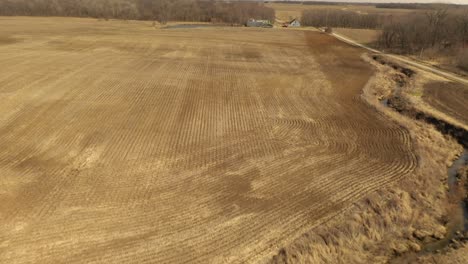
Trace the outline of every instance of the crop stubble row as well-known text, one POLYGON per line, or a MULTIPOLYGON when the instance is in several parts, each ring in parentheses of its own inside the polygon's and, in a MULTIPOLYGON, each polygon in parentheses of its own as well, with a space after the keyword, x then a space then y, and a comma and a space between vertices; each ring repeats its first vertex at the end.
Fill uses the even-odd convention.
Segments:
POLYGON ((154 30, 145 23, 64 19, 12 18, 1 21, 11 25, 1 29, 8 35, 21 30, 20 43, 0 46, 0 97, 5 103, 0 106, 0 174, 0 205, 1 223, 0 260, 11 262, 153 262, 238 262, 262 260, 294 237, 320 223, 366 194, 409 174, 416 165, 408 133, 378 114, 359 99, 360 91, 373 72, 361 59, 358 51, 317 32, 236 29, 154 30))
POLYGON ((468 111, 468 88, 462 84, 455 83, 437 82, 433 82, 425 85, 424 90, 424 94, 423 98, 425 102, 439 111, 449 115, 457 120, 463 124, 468 125, 468 118, 466 114, 468 111))

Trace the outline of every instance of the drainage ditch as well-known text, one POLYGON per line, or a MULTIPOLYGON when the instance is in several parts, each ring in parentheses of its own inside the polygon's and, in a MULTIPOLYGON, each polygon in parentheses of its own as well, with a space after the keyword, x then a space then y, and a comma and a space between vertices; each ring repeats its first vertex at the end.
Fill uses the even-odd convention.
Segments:
POLYGON ((383 98, 380 102, 383 106, 387 107, 411 118, 431 124, 441 133, 453 137, 460 144, 464 147, 464 151, 458 159, 456 159, 448 170, 448 195, 450 203, 449 214, 449 218, 446 225, 447 229, 447 234, 443 239, 425 244, 419 254, 425 254, 441 252, 451 248, 456 248, 460 247, 462 242, 468 241, 468 197, 467 195, 468 185, 466 169, 468 165, 468 131, 445 121, 418 110, 408 104, 401 95, 401 87, 404 87, 407 82, 405 79, 411 78, 415 72, 388 61, 380 56, 371 57, 380 64, 389 66, 403 74, 406 78, 396 78, 397 88, 389 98, 383 98))

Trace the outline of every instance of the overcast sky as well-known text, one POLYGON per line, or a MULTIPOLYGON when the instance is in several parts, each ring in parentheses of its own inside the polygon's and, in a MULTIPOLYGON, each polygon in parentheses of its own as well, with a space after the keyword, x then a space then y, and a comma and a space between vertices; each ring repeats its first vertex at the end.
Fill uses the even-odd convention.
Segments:
MULTIPOLYGON (((339 2, 362 2, 383 3, 393 2, 404 3, 435 3, 433 2, 442 3, 449 3, 464 4, 468 4, 468 0, 321 0, 319 1, 339 2)), ((309 0, 310 1, 315 1, 313 0, 309 0)), ((305 1, 309 1, 307 0, 305 0, 305 1)))

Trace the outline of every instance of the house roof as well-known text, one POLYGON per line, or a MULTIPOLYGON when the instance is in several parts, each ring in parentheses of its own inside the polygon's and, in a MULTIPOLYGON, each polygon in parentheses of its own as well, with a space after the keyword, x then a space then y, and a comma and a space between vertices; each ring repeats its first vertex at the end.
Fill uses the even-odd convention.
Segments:
POLYGON ((294 19, 288 22, 290 24, 296 21, 298 21, 299 22, 297 18, 294 18, 294 19))

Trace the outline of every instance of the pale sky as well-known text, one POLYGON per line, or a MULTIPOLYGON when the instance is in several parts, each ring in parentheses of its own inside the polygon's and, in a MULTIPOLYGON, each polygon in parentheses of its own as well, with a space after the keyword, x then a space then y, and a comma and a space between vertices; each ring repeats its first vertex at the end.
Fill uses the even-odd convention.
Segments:
MULTIPOLYGON (((316 0, 318 1, 339 2, 360 2, 381 3, 390 3, 388 2, 397 3, 445 3, 464 4, 468 4, 468 0, 316 0)), ((309 0, 305 0, 303 1, 307 1, 309 0)), ((310 0, 308 1, 312 1, 314 0, 310 0)))

